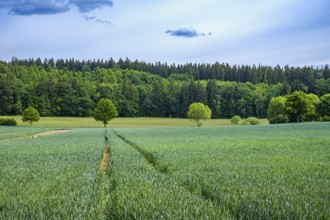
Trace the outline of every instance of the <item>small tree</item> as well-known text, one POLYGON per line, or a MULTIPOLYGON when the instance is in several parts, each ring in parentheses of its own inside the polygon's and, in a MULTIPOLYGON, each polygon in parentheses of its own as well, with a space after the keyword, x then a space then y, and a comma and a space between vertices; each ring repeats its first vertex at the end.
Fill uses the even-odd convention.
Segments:
POLYGON ((33 122, 38 122, 40 119, 40 115, 37 109, 36 109, 32 107, 29 107, 23 111, 22 116, 23 116, 22 119, 23 122, 27 122, 31 124, 30 125, 31 127, 33 122))
POLYGON ((212 113, 210 109, 207 105, 204 104, 199 102, 195 102, 195 103, 190 104, 187 115, 188 118, 195 121, 197 125, 197 127, 200 127, 202 125, 201 120, 203 120, 210 119, 212 113))
POLYGON ((118 111, 117 113, 116 107, 112 102, 111 100, 104 98, 102 98, 98 103, 93 112, 93 116, 96 121, 102 121, 104 125, 105 129, 109 121, 118 116, 118 111))
POLYGON ((236 115, 232 117, 231 120, 231 124, 236 125, 238 125, 241 120, 241 117, 237 115, 236 115))

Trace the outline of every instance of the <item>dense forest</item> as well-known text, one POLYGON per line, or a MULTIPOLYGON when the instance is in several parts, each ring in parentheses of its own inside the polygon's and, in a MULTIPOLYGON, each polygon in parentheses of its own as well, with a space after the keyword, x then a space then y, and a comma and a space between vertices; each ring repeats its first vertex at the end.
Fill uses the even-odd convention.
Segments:
POLYGON ((29 59, 21 60, 14 58, 9 62, 0 61, 0 115, 20 115, 25 108, 32 106, 39 110, 41 116, 89 116, 98 101, 102 98, 110 98, 116 106, 120 117, 146 116, 163 117, 186 117, 187 110, 190 103, 195 102, 203 102, 211 108, 213 118, 228 118, 234 115, 239 115, 244 118, 249 116, 266 117, 267 113, 267 108, 272 97, 287 95, 295 91, 301 91, 315 94, 320 97, 325 94, 330 93, 330 71, 328 65, 318 69, 311 66, 301 67, 278 66, 274 67, 268 66, 229 65, 224 63, 171 65, 164 63, 150 63, 118 59, 81 61, 72 59, 67 60, 41 59, 29 59))

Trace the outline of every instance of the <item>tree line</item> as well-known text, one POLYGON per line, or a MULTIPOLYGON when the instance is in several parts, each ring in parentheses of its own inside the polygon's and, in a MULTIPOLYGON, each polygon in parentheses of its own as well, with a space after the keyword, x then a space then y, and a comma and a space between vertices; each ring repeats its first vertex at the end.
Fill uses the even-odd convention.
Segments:
POLYGON ((320 97, 325 94, 330 93, 330 72, 327 65, 322 69, 292 67, 244 66, 231 66, 227 64, 200 64, 170 65, 159 63, 152 64, 138 61, 120 60, 116 62, 112 59, 106 60, 80 61, 72 59, 68 60, 53 60, 30 59, 20 60, 14 57, 11 62, 0 62, 0 115, 17 115, 22 114, 23 110, 30 106, 34 107, 39 111, 41 116, 89 116, 98 102, 104 97, 112 100, 118 111, 120 117, 146 116, 159 117, 187 117, 188 106, 194 102, 200 102, 208 105, 212 111, 212 118, 229 118, 236 114, 244 118, 249 116, 262 117, 267 117, 267 109, 271 98, 290 94, 295 91, 302 91, 308 93, 313 93, 320 97))

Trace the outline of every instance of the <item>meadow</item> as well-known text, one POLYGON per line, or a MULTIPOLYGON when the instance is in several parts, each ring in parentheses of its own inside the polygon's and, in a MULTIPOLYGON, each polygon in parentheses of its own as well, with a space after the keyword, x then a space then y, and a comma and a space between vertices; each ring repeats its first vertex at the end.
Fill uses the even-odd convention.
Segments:
MULTIPOLYGON (((243 126, 212 126, 197 128, 190 124, 184 127, 174 126, 136 128, 112 127, 107 129, 99 128, 73 128, 65 133, 36 138, 17 140, 8 139, 0 143, 0 219, 96 219, 277 219, 330 219, 330 192, 327 188, 330 184, 330 123, 310 123, 275 125, 243 126), (100 163, 106 140, 110 147, 109 169, 105 172, 100 172, 100 163)), ((10 134, 32 134, 51 127, 10 127, 10 134)))
MULTIPOLYGON (((168 118, 139 117, 133 117, 129 118, 116 118, 109 122, 109 127, 118 128, 144 128, 148 127, 157 128, 164 127, 162 128, 175 127, 195 127, 196 123, 188 119, 168 118)), ((64 128, 62 127, 69 128, 84 127, 89 128, 93 127, 98 128, 103 128, 103 123, 95 121, 95 119, 91 117, 41 117, 40 121, 32 124, 35 127, 39 127, 64 128)), ((222 126, 231 125, 230 119, 212 119, 210 120, 206 120, 202 122, 204 126, 210 127, 211 126, 222 126)), ((22 123, 22 116, 3 116, 0 118, 12 118, 16 120, 19 126, 29 126, 29 123, 22 123)), ((259 119, 260 124, 268 124, 268 119, 259 119)))

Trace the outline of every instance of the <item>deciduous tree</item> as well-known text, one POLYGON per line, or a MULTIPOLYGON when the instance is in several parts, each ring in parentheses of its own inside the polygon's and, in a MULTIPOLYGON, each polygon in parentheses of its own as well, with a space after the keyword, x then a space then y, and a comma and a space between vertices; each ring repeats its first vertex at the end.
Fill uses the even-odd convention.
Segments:
POLYGON ((206 105, 202 103, 198 102, 197 102, 189 105, 189 107, 187 115, 188 118, 195 121, 198 127, 199 127, 202 125, 201 120, 210 119, 212 113, 210 108, 206 105))
POLYGON ((321 116, 330 116, 330 94, 327 94, 323 95, 320 99, 320 101, 317 106, 317 113, 321 116))
POLYGON ((32 107, 29 107, 23 111, 22 116, 23 116, 22 120, 23 122, 27 122, 31 124, 30 125, 31 127, 33 122, 38 122, 40 119, 40 115, 37 109, 36 109, 32 107))
POLYGON ((283 123, 286 122, 281 120, 286 117, 287 118, 286 114, 287 110, 286 103, 287 98, 284 96, 279 96, 275 98, 273 98, 271 99, 268 107, 267 113, 267 117, 271 124, 272 123, 283 123))
POLYGON ((102 98, 98 103, 93 112, 93 116, 96 121, 102 121, 104 125, 105 129, 109 121, 118 116, 117 109, 116 111, 116 106, 113 104, 111 100, 104 98, 102 98))
POLYGON ((286 104, 287 108, 287 111, 290 117, 290 120, 293 121, 299 122, 303 119, 308 115, 313 114, 315 111, 315 107, 310 99, 306 93, 299 91, 295 91, 295 92, 288 96, 286 104))

